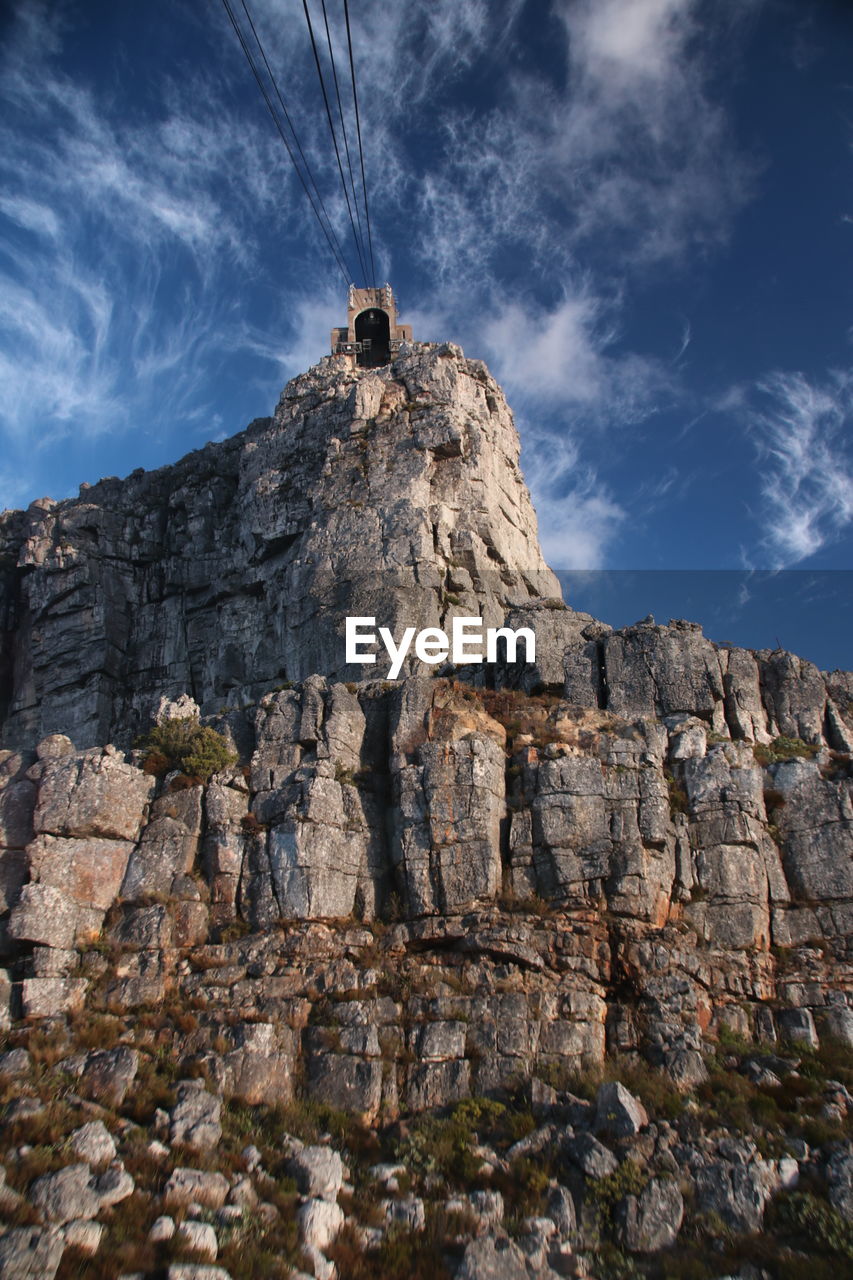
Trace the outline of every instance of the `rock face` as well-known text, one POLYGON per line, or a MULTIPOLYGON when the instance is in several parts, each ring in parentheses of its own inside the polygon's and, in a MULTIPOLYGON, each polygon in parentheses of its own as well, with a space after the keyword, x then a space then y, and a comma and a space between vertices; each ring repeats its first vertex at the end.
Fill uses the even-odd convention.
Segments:
POLYGON ((217 1265, 246 1231, 277 1232, 288 1212, 306 1269, 329 1277, 332 1255, 401 1231, 429 1243, 437 1185, 427 1112, 453 1112, 441 1151, 469 1180, 445 1205, 461 1277, 589 1274, 574 1250, 606 1235, 637 1262, 677 1245, 683 1218, 703 1231, 759 1233, 769 1201, 805 1171, 826 1184, 826 1207, 790 1211, 851 1216, 850 1074, 830 1041, 853 1042, 853 675, 826 675, 790 655, 717 647, 693 624, 643 622, 618 632, 565 606, 540 554, 510 413, 486 370, 451 347, 415 348, 384 370, 358 372, 328 360, 287 387, 274 417, 157 473, 97 484, 75 501, 39 504, 0 520, 1 712, 6 743, 0 757, 0 1026, 11 1044, 0 1064, 11 1142, 0 1177, 0 1274, 53 1276, 65 1249, 92 1255, 144 1172, 147 1248, 181 1248, 202 1261, 169 1264, 168 1275, 229 1275, 217 1265), (535 632, 536 661, 436 668, 410 663, 394 682, 377 666, 345 666, 342 615, 372 616, 396 632, 469 615, 535 632), (197 714, 231 740, 239 761, 202 782, 173 770, 155 778, 131 739, 157 709, 170 718, 197 714), (377 1226, 355 1226, 345 1207, 365 1189, 315 1119, 343 1112, 397 1138, 375 1167, 377 1226), (761 1159, 756 1143, 727 1135, 716 1109, 730 1088, 785 1133, 798 1158, 761 1159), (622 1054, 652 1095, 608 1078, 586 1101, 563 1087, 579 1072, 600 1070, 608 1052, 622 1054), (53 1147, 31 1155, 26 1130, 52 1132, 57 1091, 73 1100, 61 1169, 53 1147), (498 1097, 530 1097, 530 1127, 510 1128, 498 1097), (278 1128, 301 1104, 315 1121, 302 1142, 278 1128), (836 1078, 814 1085, 819 1053, 829 1052, 836 1078), (707 1124, 682 1104, 688 1090, 711 1107, 707 1124), (473 1140, 491 1115, 500 1152, 473 1140), (234 1146, 247 1125, 266 1152, 234 1146), (521 1177, 531 1198, 504 1210, 521 1177), (16 1217, 26 1193, 39 1223, 16 1217), (53 1084, 44 1061, 61 1042, 53 1084))
MULTIPOLYGON (((652 617, 618 632, 592 620, 580 628, 568 621, 564 625, 566 641, 562 646, 566 698, 583 706, 598 706, 624 718, 694 716, 724 735, 766 743, 779 736, 825 745, 848 754, 853 748, 853 712, 846 673, 821 674, 813 664, 782 651, 751 651, 709 642, 699 625, 679 620, 660 627, 652 617)), ((512 615, 518 619, 532 614, 528 607, 512 615)))
MULTIPOLYGON (((209 1063, 223 1089, 253 1101, 287 1091, 301 1057, 310 1092, 332 1105, 374 1116, 382 1106, 424 1108, 499 1084, 536 1063, 571 1066, 601 1059, 607 1045, 641 1052, 685 1082, 701 1078, 702 1031, 724 1023, 756 1034, 818 1044, 817 1025, 842 1025, 849 960, 851 885, 850 781, 837 754, 769 762, 747 741, 723 740, 696 717, 626 720, 558 698, 473 689, 452 680, 411 677, 394 685, 345 686, 314 676, 296 688, 267 695, 251 715, 256 746, 249 765, 175 792, 113 753, 64 755, 59 764, 72 782, 52 834, 38 831, 22 853, 28 881, 7 919, 10 938, 34 948, 22 992, 30 1017, 83 1006, 89 983, 71 971, 103 921, 117 954, 106 988, 109 1007, 128 1011, 162 1001, 170 992, 215 1006, 222 992, 216 955, 187 967, 182 957, 203 949, 211 931, 240 924, 270 939, 270 969, 261 943, 251 980, 238 962, 241 1026, 225 1029, 229 1046, 209 1063), (453 970, 457 996, 437 999, 422 1025, 416 1002, 389 1006, 367 958, 376 946, 375 926, 392 917, 400 923, 382 938, 383 961, 403 980, 426 954, 453 970), (330 1022, 302 1029, 270 994, 277 988, 309 1000, 317 980, 300 955, 316 946, 330 1022), (122 779, 121 803, 110 821, 98 819, 86 778, 99 777, 107 765, 122 779), (405 1062, 389 1096, 388 1054, 405 1062), (501 994, 499 976, 509 966, 515 989, 501 994), (819 936, 822 952, 805 946, 819 936)), ((643 1113, 608 1085, 599 1100, 601 1132, 638 1132, 643 1113)), ((56 805, 56 770, 50 760, 28 770, 37 828, 56 805)), ((189 1089, 183 1125, 190 1136, 198 1093, 189 1089)), ((216 1132, 203 1116, 197 1133, 216 1132)))
POLYGON ((519 440, 502 393, 481 362, 466 360, 457 347, 418 345, 386 368, 355 372, 331 357, 287 386, 272 418, 256 420, 244 433, 189 455, 175 466, 83 487, 79 499, 55 503, 45 499, 0 518, 0 708, 4 744, 29 744, 58 729, 83 747, 130 740, 148 721, 160 697, 190 692, 207 712, 315 673, 352 679, 385 674, 382 665, 346 667, 342 616, 373 616, 398 636, 405 626, 445 625, 452 616, 482 615, 487 625, 500 625, 507 601, 560 595, 559 585, 542 560, 531 503, 518 466, 519 440))
MULTIPOLYGON (((818 1045, 819 1030, 848 1026, 852 921, 851 677, 825 676, 793 656, 716 647, 693 624, 644 622, 617 632, 563 606, 541 557, 509 410, 485 368, 449 347, 418 347, 381 371, 349 371, 330 359, 287 386, 274 417, 155 474, 102 482, 76 500, 5 515, 6 573, 6 738, 22 746, 0 758, 0 866, 5 925, 0 941, 22 984, 5 997, 32 1018, 77 1011, 97 997, 117 1012, 151 1007, 173 996, 214 1007, 225 996, 212 940, 237 927, 257 934, 255 959, 229 961, 233 1022, 198 1043, 218 1088, 251 1102, 291 1096, 297 1069, 316 1099, 366 1116, 445 1103, 525 1073, 600 1061, 607 1047, 640 1052, 684 1085, 703 1079, 702 1034, 727 1023, 740 1032, 818 1045), (370 665, 346 672, 339 628, 344 612, 372 615, 396 629, 471 614, 537 634, 536 660, 459 669, 469 684, 421 665, 386 683, 370 665), (242 762, 203 786, 153 778, 104 736, 126 739, 158 703, 168 716, 195 712, 199 700, 235 744, 242 762), (427 957, 454 989, 425 1009, 406 991, 427 957), (95 984, 76 959, 102 931, 115 958, 95 984), (327 1013, 306 1023, 296 1009, 322 991, 327 1013), (382 925, 381 963, 395 969, 395 983, 370 969, 382 925)), ((172 1119, 176 1141, 203 1148, 218 1141, 215 1105, 189 1086, 172 1119)), ((641 1131, 644 1112, 607 1085, 597 1118, 601 1134, 641 1131)), ((125 1089, 137 1069, 103 1066, 125 1089)))

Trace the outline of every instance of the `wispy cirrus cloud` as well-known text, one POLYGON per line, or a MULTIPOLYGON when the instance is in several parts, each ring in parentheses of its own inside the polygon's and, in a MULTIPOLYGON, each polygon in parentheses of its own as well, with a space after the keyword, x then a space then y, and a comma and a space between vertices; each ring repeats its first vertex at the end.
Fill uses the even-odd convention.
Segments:
MULTIPOLYGON (((627 281, 668 261, 678 264, 725 241, 735 215, 752 193, 756 169, 736 145, 713 87, 721 44, 755 6, 720 7, 716 29, 703 13, 703 39, 697 40, 699 7, 695 0, 560 0, 547 16, 554 39, 553 75, 546 81, 519 65, 505 79, 501 100, 486 114, 443 110, 440 98, 434 99, 431 129, 434 155, 428 172, 414 176, 392 124, 380 125, 384 199, 398 217, 423 230, 413 247, 428 285, 418 310, 440 316, 470 353, 486 356, 520 414, 527 468, 535 455, 550 457, 541 482, 531 473, 544 542, 552 542, 560 563, 598 565, 626 519, 624 508, 606 493, 589 427, 620 429, 671 405, 680 393, 676 363, 628 350, 620 339, 627 281), (548 422, 553 450, 548 454, 544 430, 526 424, 548 422), (543 301, 534 282, 549 281, 551 298, 543 301)), ((479 57, 497 31, 510 32, 521 11, 497 6, 487 18, 474 3, 468 7, 468 24, 486 23, 479 57)), ((445 26, 436 29, 470 52, 459 32, 445 26)), ((443 64, 458 72, 463 64, 449 56, 443 64)))
MULTIPOLYGON (((430 133, 434 152, 427 175, 413 175, 411 164, 393 164, 382 194, 432 233, 420 237, 417 246, 426 267, 438 274, 444 288, 455 278, 465 285, 502 276, 501 266, 525 260, 560 277, 592 239, 606 233, 611 272, 618 274, 626 264, 680 257, 691 247, 725 238, 734 214, 751 192, 754 169, 735 144, 712 86, 723 38, 737 11, 722 5, 717 28, 703 14, 703 40, 697 41, 698 0, 560 0, 542 20, 551 24, 554 36, 553 76, 547 80, 521 66, 503 76, 501 98, 485 116, 444 107, 439 94, 431 103, 430 133)), ((479 5, 464 5, 481 23, 480 73, 486 68, 488 43, 521 19, 518 6, 496 6, 485 21, 479 5)), ((396 135, 391 100, 375 104, 383 159, 398 152, 406 140, 396 135)), ((425 55, 458 70, 459 64, 439 37, 458 35, 449 24, 434 23, 425 55)))
POLYGON ((535 424, 522 422, 522 431, 527 441, 534 446, 525 453, 524 470, 538 516, 540 541, 546 561, 558 569, 594 569, 606 564, 607 556, 627 517, 628 513, 609 491, 596 469, 583 461, 576 440, 536 428, 535 424))
POLYGON ((760 518, 764 531, 759 543, 775 568, 789 567, 803 561, 840 537, 853 523, 853 447, 851 443, 853 416, 853 373, 837 373, 820 385, 801 373, 777 372, 766 378, 758 388, 762 408, 751 411, 750 419, 760 459, 760 518))
POLYGON ((6 107, 0 125, 0 218, 5 242, 0 264, 0 375, 3 381, 0 427, 11 447, 30 441, 40 447, 71 432, 92 437, 145 423, 146 429, 167 429, 204 412, 211 365, 240 348, 250 324, 234 301, 233 271, 260 276, 262 222, 284 220, 288 237, 311 236, 309 209, 298 201, 282 215, 281 192, 293 182, 273 134, 259 123, 245 130, 237 117, 222 110, 223 76, 206 67, 184 80, 163 76, 155 109, 132 113, 105 88, 73 80, 58 65, 67 19, 41 3, 21 1, 12 20, 0 62, 0 95, 6 107))
MULTIPOLYGON (((553 538, 562 563, 599 562, 625 515, 603 487, 588 427, 639 422, 677 394, 676 376, 655 357, 626 350, 621 337, 627 280, 720 240, 750 191, 751 170, 733 143, 714 89, 722 32, 740 6, 722 5, 697 39, 699 0, 559 0, 537 13, 550 43, 547 73, 514 55, 531 8, 521 0, 437 0, 420 7, 365 0, 353 25, 379 276, 411 281, 403 301, 420 337, 457 337, 471 354, 487 356, 521 412, 528 470, 534 452, 551 460, 535 481, 544 539, 553 538)), ((8 109, 0 126, 1 212, 10 234, 1 267, 8 303, 1 316, 6 394, 0 417, 7 440, 24 441, 144 429, 175 433, 215 420, 218 367, 239 355, 253 362, 250 380, 271 402, 279 379, 311 364, 328 350, 328 328, 341 317, 344 290, 223 13, 202 23, 193 5, 174 0, 173 16, 192 30, 204 55, 172 72, 166 62, 145 96, 124 95, 114 79, 71 74, 61 56, 75 15, 35 0, 19 0, 0 66, 0 91, 8 109)), ((254 0, 251 6, 338 235, 346 245, 349 228, 300 6, 277 0, 254 0)), ((339 72, 347 83, 345 43, 331 6, 339 72)))

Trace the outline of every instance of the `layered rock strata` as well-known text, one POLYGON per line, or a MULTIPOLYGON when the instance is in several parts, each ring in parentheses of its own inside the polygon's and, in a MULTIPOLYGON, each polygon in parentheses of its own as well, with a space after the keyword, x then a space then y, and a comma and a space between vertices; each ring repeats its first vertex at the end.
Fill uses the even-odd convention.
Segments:
POLYGON ((42 741, 35 761, 21 752, 5 756, 0 811, 9 815, 1 864, 6 897, 7 1017, 66 1013, 92 1002, 124 1013, 175 999, 206 1011, 203 1028, 185 1050, 203 1056, 226 1089, 258 1100, 286 1094, 302 1074, 318 1097, 369 1115, 429 1107, 548 1069, 572 1070, 602 1060, 607 1049, 639 1052, 686 1083, 702 1077, 702 1039, 724 1025, 758 1039, 852 1036, 850 939, 853 878, 850 760, 822 745, 776 761, 761 744, 724 738, 698 716, 626 719, 554 696, 480 690, 443 678, 347 686, 314 676, 299 687, 265 696, 239 736, 255 736, 250 763, 215 776, 205 788, 171 776, 158 783, 112 747, 79 753, 58 735, 42 741), (216 1053, 223 1007, 238 1021, 225 1053, 216 1053), (250 931, 250 941, 223 943, 237 928, 250 931))

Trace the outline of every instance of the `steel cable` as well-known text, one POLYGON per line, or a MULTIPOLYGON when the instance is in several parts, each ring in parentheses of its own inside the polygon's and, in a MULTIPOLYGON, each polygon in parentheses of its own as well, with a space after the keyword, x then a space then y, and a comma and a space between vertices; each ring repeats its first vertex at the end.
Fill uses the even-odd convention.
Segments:
POLYGON ((324 102, 329 129, 337 161, 341 183, 345 198, 354 239, 365 277, 367 273, 366 266, 362 258, 351 205, 344 175, 340 154, 320 60, 307 0, 303 0, 303 7, 310 37, 316 68, 324 102))
MULTIPOLYGON (((317 191, 317 196, 328 223, 324 223, 304 176, 298 164, 292 148, 257 68, 245 38, 228 0, 221 0, 256 82, 314 213, 347 286, 351 283, 352 279, 328 214, 317 191)), ((316 186, 298 139, 273 77, 244 0, 242 0, 248 18, 269 74, 274 86, 289 126, 293 132, 294 140, 316 191, 316 186)))
POLYGON ((362 181, 362 187, 365 210, 365 217, 367 228, 372 287, 376 288, 376 280, 372 238, 365 173, 364 158, 356 82, 354 61, 349 14, 348 0, 344 0, 344 9, 351 77, 355 112, 362 181))
POLYGON ((358 228, 360 251, 360 258, 364 271, 365 281, 367 278, 366 262, 364 255, 365 244, 359 202, 358 202, 341 96, 326 6, 326 0, 321 0, 323 17, 338 109, 350 183, 358 228))

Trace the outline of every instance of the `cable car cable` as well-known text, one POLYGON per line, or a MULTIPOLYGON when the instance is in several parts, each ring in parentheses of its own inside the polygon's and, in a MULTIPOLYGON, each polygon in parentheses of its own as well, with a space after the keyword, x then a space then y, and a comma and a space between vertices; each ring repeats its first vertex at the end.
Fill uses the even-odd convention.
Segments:
POLYGON ((371 268, 371 274, 372 288, 376 287, 375 267, 365 173, 364 159, 356 83, 348 4, 348 0, 344 0, 344 8, 353 96, 356 120, 357 134, 361 168, 362 184, 371 268))
POLYGON ((333 241, 334 230, 326 229, 304 177, 297 163, 291 147, 260 76, 242 32, 231 8, 229 0, 222 0, 223 4, 250 68, 276 127, 311 205, 313 211, 325 236, 336 262, 348 288, 351 282, 351 277, 342 254, 333 241))
POLYGON ((300 156, 319 205, 330 229, 342 261, 343 261, 343 252, 329 215, 312 173, 310 165, 300 142, 297 132, 282 96, 275 76, 270 65, 263 45, 248 7, 247 0, 241 0, 241 4, 247 19, 265 67, 300 156))
POLYGON ((359 203, 357 197, 354 177, 340 90, 327 12, 326 0, 321 0, 323 17, 338 109, 350 183, 358 228, 362 264, 364 268, 365 280, 367 276, 366 263, 364 255, 365 244, 359 203))
MULTIPOLYGON (((354 240, 361 260, 361 254, 348 192, 346 186, 340 154, 318 51, 307 1, 303 0, 303 6, 312 46, 316 68, 324 102, 328 123, 337 161, 342 186, 349 215, 354 240)), ((365 276, 367 275, 366 264, 362 261, 361 265, 365 276)))
MULTIPOLYGON (((271 72, 269 74, 281 102, 285 116, 293 134, 294 141, 304 161, 307 173, 316 193, 318 202, 326 221, 322 219, 285 133, 264 85, 248 46, 228 0, 222 0, 248 63, 269 111, 311 205, 313 211, 321 227, 338 266, 349 285, 352 277, 330 218, 320 195, 292 123, 271 72)), ((244 2, 244 8, 268 70, 270 70, 260 41, 244 2)))

